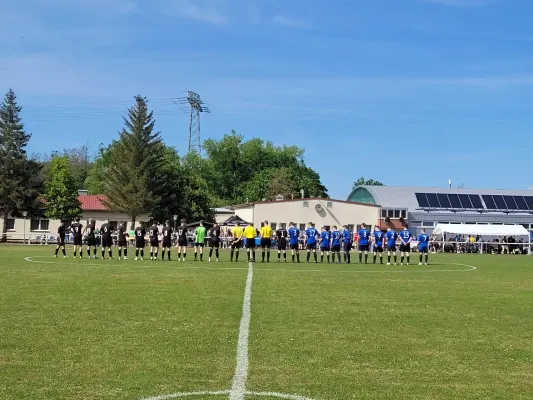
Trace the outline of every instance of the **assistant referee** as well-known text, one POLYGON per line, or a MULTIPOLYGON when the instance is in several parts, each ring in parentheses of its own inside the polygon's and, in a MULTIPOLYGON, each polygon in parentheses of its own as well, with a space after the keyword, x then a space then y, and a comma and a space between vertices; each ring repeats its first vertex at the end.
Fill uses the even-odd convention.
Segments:
POLYGON ((245 237, 246 241, 246 246, 248 254, 248 262, 255 262, 255 241, 256 231, 252 224, 251 223, 244 229, 243 236, 245 237))
POLYGON ((262 255, 262 262, 266 261, 265 260, 265 251, 267 254, 267 262, 271 261, 270 260, 270 251, 272 243, 272 235, 273 231, 271 227, 269 225, 268 221, 264 221, 263 225, 260 232, 261 239, 262 255))

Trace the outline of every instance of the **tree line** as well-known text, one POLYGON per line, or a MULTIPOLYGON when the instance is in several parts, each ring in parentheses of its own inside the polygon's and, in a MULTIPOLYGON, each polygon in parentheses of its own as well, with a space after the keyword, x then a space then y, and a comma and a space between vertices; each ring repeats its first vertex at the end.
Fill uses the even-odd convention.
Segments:
POLYGON ((270 142, 255 138, 248 140, 234 130, 219 140, 209 139, 203 142, 204 156, 192 152, 181 157, 176 149, 163 143, 160 132, 156 130, 156 121, 145 97, 136 96, 124 119, 124 125, 117 137, 107 146, 101 145, 96 155, 91 157, 88 145, 49 154, 27 154, 26 148, 32 136, 25 130, 14 90, 9 90, 0 106, 0 212, 4 221, 1 241, 6 241, 7 220, 9 216, 20 217, 24 211, 31 217, 47 217, 53 219, 70 220, 81 215, 81 205, 78 199, 78 189, 87 189, 90 194, 105 195, 105 204, 110 210, 127 214, 133 224, 140 215, 147 214, 154 220, 162 221, 176 215, 189 221, 212 220, 214 207, 239 203, 272 200, 279 194, 287 198, 300 198, 302 190, 305 197, 327 197, 327 190, 317 173, 305 164, 304 151, 296 146, 276 146, 270 142))

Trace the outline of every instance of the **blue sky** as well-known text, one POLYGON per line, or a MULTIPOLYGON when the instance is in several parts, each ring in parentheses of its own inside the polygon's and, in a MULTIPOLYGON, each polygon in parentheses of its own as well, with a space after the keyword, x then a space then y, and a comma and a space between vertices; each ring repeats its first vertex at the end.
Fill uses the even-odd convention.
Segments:
POLYGON ((326 2, 314 0, 149 0, 0 0, 0 91, 12 88, 17 92, 28 131, 33 134, 29 151, 44 152, 87 144, 95 151, 100 143, 110 143, 122 126, 122 118, 136 93, 149 97, 164 140, 184 153, 187 145, 188 116, 170 99, 183 96, 185 90, 196 90, 211 107, 214 112, 202 121, 202 137, 218 138, 234 129, 249 138, 260 137, 281 144, 296 144, 306 149, 306 163, 318 170, 332 197, 344 199, 358 176, 372 177, 390 185, 446 186, 449 178, 468 187, 491 188, 533 188, 532 164, 533 92, 533 2, 526 0, 337 0, 326 2))

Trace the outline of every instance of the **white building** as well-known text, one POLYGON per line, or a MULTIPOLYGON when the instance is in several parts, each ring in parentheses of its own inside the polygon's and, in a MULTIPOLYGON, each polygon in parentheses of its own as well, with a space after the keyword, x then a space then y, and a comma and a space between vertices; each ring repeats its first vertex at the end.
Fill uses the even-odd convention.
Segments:
MULTIPOLYGON (((290 222, 294 222, 299 229, 303 231, 309 222, 313 222, 317 228, 336 225, 340 228, 344 225, 349 225, 351 230, 363 223, 370 227, 379 224, 380 206, 339 200, 319 198, 309 198, 303 199, 283 200, 251 203, 227 207, 233 210, 234 214, 246 221, 251 222, 258 229, 265 220, 274 230, 279 222, 286 229, 290 222)), ((217 221, 222 219, 217 217, 217 221)))

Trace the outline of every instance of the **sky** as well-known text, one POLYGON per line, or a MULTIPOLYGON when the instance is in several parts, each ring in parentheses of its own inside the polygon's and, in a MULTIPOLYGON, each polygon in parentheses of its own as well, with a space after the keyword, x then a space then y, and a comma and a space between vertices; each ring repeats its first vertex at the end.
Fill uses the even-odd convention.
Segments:
POLYGON ((93 152, 117 137, 128 107, 133 104, 133 95, 146 95, 164 141, 183 154, 187 151, 188 114, 179 103, 189 89, 197 92, 213 111, 201 120, 202 138, 220 138, 233 129, 247 138, 258 137, 282 145, 297 145, 305 149, 305 162, 318 171, 332 198, 345 199, 357 177, 374 178, 388 185, 446 187, 450 177, 455 187, 533 189, 533 110, 533 1, 525 0, 267 0, 0 0, 0 92, 13 88, 17 94, 26 128, 32 135, 28 151, 44 153, 87 144, 93 152))

